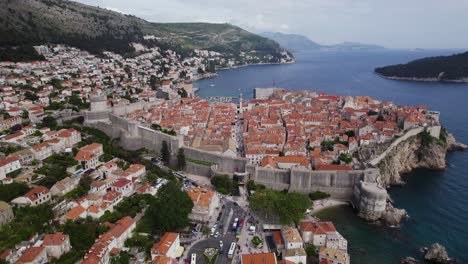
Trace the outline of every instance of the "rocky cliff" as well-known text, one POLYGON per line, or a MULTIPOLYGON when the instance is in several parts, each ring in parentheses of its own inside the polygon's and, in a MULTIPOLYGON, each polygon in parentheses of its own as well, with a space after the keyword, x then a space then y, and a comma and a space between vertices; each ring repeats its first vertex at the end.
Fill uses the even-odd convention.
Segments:
POLYGON ((446 155, 448 151, 466 149, 466 145, 456 142, 455 138, 449 133, 446 138, 445 142, 434 138, 433 140, 425 141, 420 135, 412 137, 402 142, 389 153, 378 165, 381 175, 381 183, 386 186, 399 184, 403 183, 401 179, 401 174, 409 172, 417 168, 442 169, 446 168, 446 155))

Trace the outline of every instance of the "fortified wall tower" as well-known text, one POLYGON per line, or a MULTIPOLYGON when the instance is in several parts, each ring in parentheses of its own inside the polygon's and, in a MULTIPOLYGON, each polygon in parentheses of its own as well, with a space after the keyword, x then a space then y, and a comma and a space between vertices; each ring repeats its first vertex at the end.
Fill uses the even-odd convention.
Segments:
POLYGON ((107 104, 107 99, 105 95, 100 95, 98 96, 91 96, 90 99, 90 111, 86 111, 85 114, 85 120, 87 123, 104 122, 109 122, 109 115, 110 111, 107 104))

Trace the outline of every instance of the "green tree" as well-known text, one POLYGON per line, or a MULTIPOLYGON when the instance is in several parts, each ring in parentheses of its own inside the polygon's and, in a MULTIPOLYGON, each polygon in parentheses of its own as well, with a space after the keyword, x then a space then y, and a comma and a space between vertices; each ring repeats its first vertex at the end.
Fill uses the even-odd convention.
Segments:
POLYGON ((312 244, 308 244, 306 247, 305 251, 306 251, 307 256, 311 257, 312 256, 317 256, 317 251, 316 247, 312 244))
POLYGON ((186 161, 185 157, 184 150, 183 148, 179 148, 177 156, 177 166, 179 170, 180 170, 184 169, 186 165, 186 161))
POLYGON ((223 194, 229 194, 231 193, 233 188, 234 188, 234 181, 230 179, 227 175, 216 175, 211 178, 211 184, 215 187, 217 191, 223 194))
POLYGON ((189 97, 188 96, 187 92, 186 90, 182 88, 183 89, 178 90, 178 94, 183 98, 189 97))
POLYGON ((314 191, 316 192, 309 193, 309 197, 312 201, 324 199, 330 197, 330 194, 324 192, 318 191, 314 191))
POLYGON ((45 117, 44 117, 42 121, 41 127, 47 127, 51 129, 55 129, 57 126, 57 122, 55 118, 53 116, 49 115, 45 117))
POLYGON ((32 101, 35 101, 39 99, 39 96, 37 94, 29 92, 30 91, 28 91, 24 93, 25 98, 32 101))
POLYGON ((179 230, 188 226, 189 222, 188 216, 192 209, 193 205, 192 201, 186 192, 182 190, 180 184, 174 181, 169 181, 168 183, 162 186, 158 192, 156 201, 150 205, 145 215, 145 221, 153 233, 158 233, 162 232, 179 230))
POLYGON ((287 193, 268 189, 256 191, 252 197, 250 203, 253 210, 257 211, 266 218, 273 216, 278 216, 283 224, 289 224, 292 222, 298 223, 304 216, 305 211, 311 206, 311 202, 307 195, 295 192, 287 193))
POLYGON ((206 225, 205 224, 202 228, 202 230, 201 230, 203 235, 207 238, 209 238, 210 234, 210 232, 211 232, 209 227, 206 225))
POLYGON ((29 112, 25 110, 23 110, 21 114, 21 118, 26 119, 30 118, 29 117, 29 112))
POLYGON ((168 145, 166 141, 164 140, 163 140, 161 148, 161 159, 164 163, 168 164, 170 161, 170 153, 168 145))
POLYGON ((30 190, 30 189, 26 183, 22 183, 14 182, 10 184, 0 184, 0 200, 7 202, 9 202, 13 199, 26 193, 30 190))

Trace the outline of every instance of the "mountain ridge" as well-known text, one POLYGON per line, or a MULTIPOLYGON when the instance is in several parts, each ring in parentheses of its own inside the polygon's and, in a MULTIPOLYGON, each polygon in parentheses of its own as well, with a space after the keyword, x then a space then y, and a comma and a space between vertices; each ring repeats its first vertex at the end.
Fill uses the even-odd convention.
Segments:
POLYGON ((125 14, 102 8, 66 0, 0 0, 0 46, 40 45, 45 43, 58 44, 65 44, 78 47, 94 53, 101 53, 104 49, 121 54, 131 53, 133 49, 129 44, 133 42, 142 42, 148 45, 155 45, 175 49, 180 53, 192 49, 207 49, 227 53, 233 56, 253 50, 274 56, 279 56, 283 49, 279 44, 271 40, 257 35, 230 24, 190 23, 160 23, 150 22, 132 15, 125 14), (145 39, 145 36, 153 36, 149 39, 145 39))
POLYGON ((311 51, 315 50, 330 51, 358 51, 381 50, 386 48, 381 46, 372 44, 367 44, 352 42, 344 42, 332 45, 323 45, 311 40, 307 37, 303 35, 297 34, 289 34, 278 32, 264 32, 259 35, 270 38, 278 43, 282 46, 292 51, 311 51))

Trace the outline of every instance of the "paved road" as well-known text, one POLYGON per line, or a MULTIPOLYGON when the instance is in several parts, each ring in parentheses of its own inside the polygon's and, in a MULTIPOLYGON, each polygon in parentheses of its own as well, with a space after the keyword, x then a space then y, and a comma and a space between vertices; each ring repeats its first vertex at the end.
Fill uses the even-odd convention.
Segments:
POLYGON ((193 245, 190 250, 188 255, 189 259, 193 252, 197 254, 197 263, 205 263, 203 253, 206 248, 212 247, 216 248, 220 251, 220 241, 223 240, 223 249, 220 253, 217 260, 217 264, 226 264, 231 262, 227 255, 231 243, 236 241, 236 235, 232 228, 233 223, 235 218, 245 218, 246 212, 241 208, 234 203, 225 199, 221 199, 225 207, 222 211, 222 214, 218 222, 218 226, 217 231, 219 231, 220 235, 218 238, 211 237, 207 239, 198 242, 193 245))

